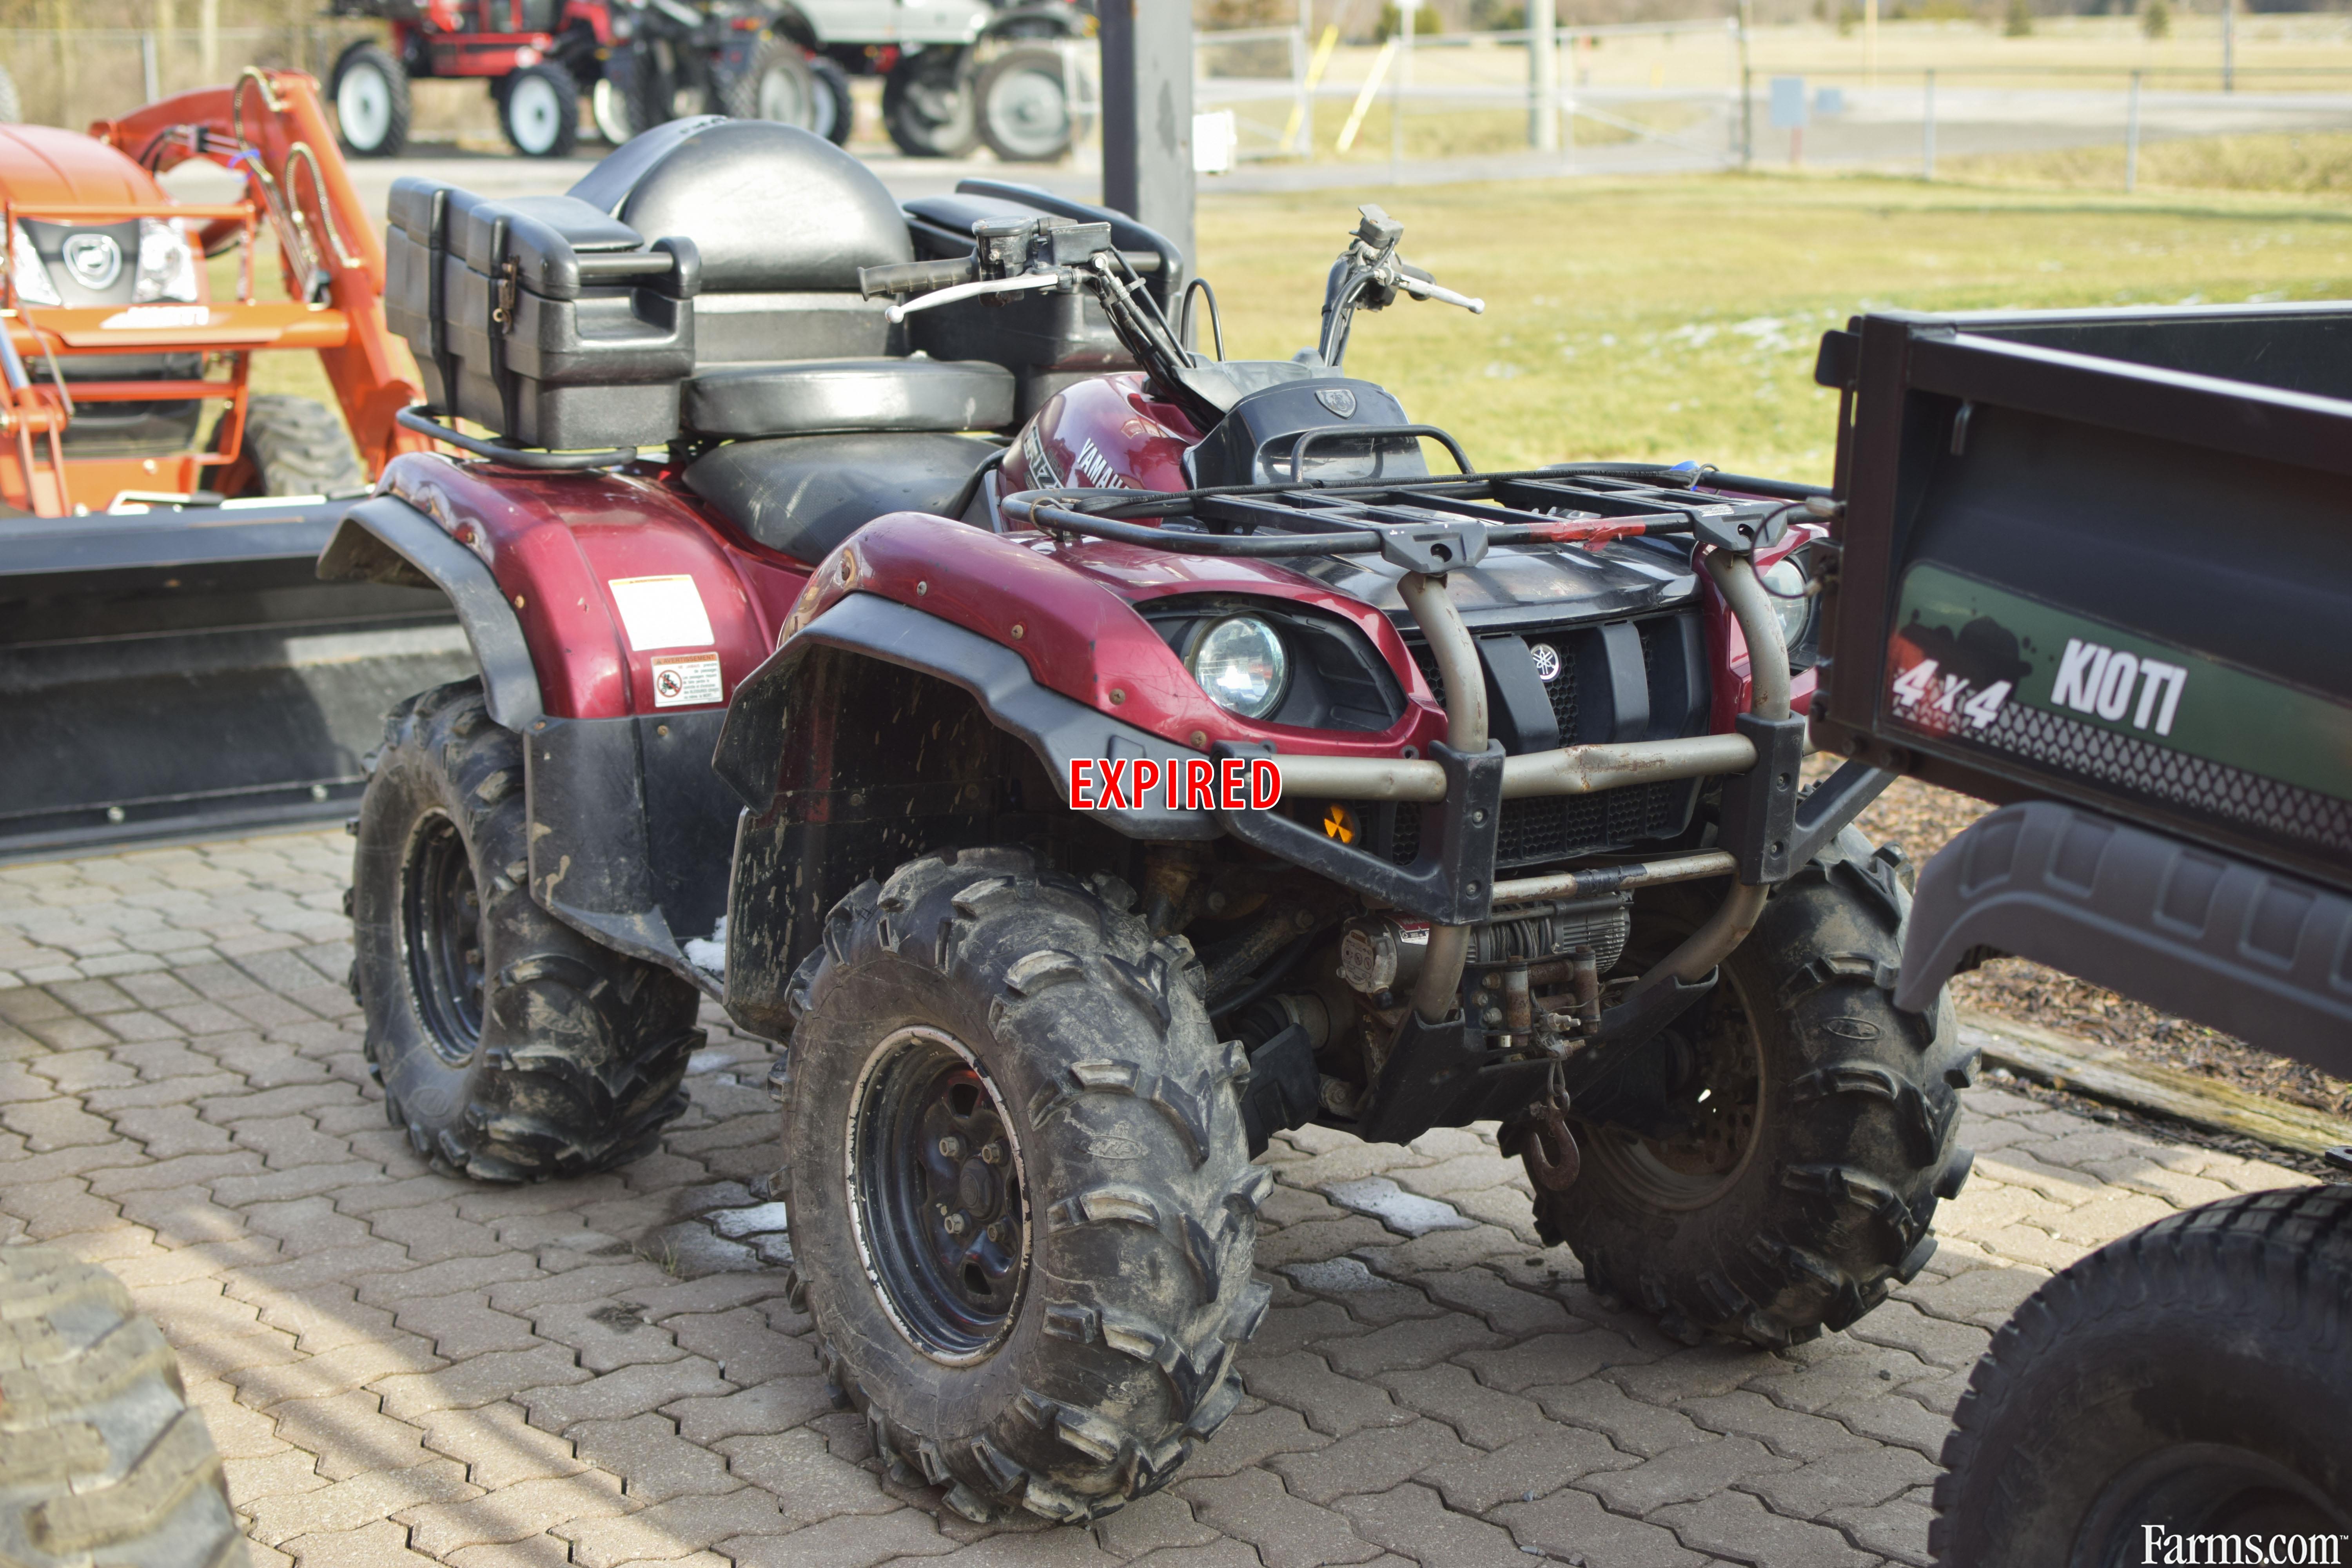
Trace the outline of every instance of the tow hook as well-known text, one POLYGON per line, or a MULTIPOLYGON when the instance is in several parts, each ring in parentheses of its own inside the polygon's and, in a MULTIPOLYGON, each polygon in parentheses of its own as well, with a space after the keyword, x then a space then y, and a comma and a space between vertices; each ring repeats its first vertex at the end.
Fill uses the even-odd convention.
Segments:
POLYGON ((1558 1099, 1548 1100, 1534 1110, 1525 1123, 1520 1151, 1530 1175, 1538 1184, 1552 1192, 1564 1192, 1575 1183, 1580 1172, 1580 1152, 1566 1122, 1563 1104, 1558 1099))

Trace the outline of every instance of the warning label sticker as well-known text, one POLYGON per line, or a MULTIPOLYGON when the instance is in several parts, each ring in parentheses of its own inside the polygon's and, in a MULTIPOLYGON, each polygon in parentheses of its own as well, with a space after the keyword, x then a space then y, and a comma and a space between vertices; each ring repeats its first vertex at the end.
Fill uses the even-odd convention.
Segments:
POLYGON ((656 707, 663 708, 687 705, 715 704, 724 700, 719 658, 716 653, 681 655, 656 655, 651 660, 656 707))

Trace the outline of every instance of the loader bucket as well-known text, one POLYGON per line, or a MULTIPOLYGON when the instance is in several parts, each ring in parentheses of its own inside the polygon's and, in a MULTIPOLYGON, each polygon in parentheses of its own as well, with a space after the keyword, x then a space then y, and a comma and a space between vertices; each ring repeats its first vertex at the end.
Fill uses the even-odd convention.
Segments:
POLYGON ((214 833, 350 815, 364 783, 363 758, 380 744, 384 710, 411 693, 474 673, 475 662, 446 602, 436 590, 319 581, 314 563, 348 502, 257 501, 149 514, 0 518, 0 706, 11 731, 0 754, 0 858, 113 842, 214 833))

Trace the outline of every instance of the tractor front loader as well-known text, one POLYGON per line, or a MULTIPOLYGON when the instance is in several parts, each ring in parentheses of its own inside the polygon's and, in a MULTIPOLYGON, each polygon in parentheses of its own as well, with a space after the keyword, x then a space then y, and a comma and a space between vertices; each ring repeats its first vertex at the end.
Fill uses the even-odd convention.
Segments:
POLYGON ((412 354, 383 325, 383 249, 342 165, 313 82, 299 73, 247 70, 234 85, 182 94, 79 134, 42 127, 9 126, 0 142, 0 210, 9 245, 0 348, 0 690, 21 737, 0 780, 0 856, 347 811, 383 707, 423 679, 446 679, 474 666, 440 596, 394 584, 320 584, 310 567, 341 505, 395 455, 432 445, 395 419, 421 393, 412 354), (341 410, 251 390, 253 355, 265 350, 316 353, 341 410), (197 159, 240 177, 241 199, 210 204, 174 202, 157 177, 197 159), (205 261, 238 253, 234 297, 215 300, 205 261), (286 299, 259 298, 264 249, 275 249, 286 299))

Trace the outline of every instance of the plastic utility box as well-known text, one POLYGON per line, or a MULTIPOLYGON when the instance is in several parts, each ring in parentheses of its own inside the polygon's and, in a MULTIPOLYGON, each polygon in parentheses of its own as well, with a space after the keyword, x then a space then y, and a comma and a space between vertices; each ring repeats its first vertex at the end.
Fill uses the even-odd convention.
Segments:
POLYGON ((694 305, 701 277, 700 257, 692 241, 677 237, 651 240, 588 203, 568 195, 489 199, 436 181, 405 176, 390 195, 385 308, 388 322, 415 350, 431 407, 478 423, 525 447, 568 450, 661 443, 678 435, 681 385, 696 361, 694 305))

